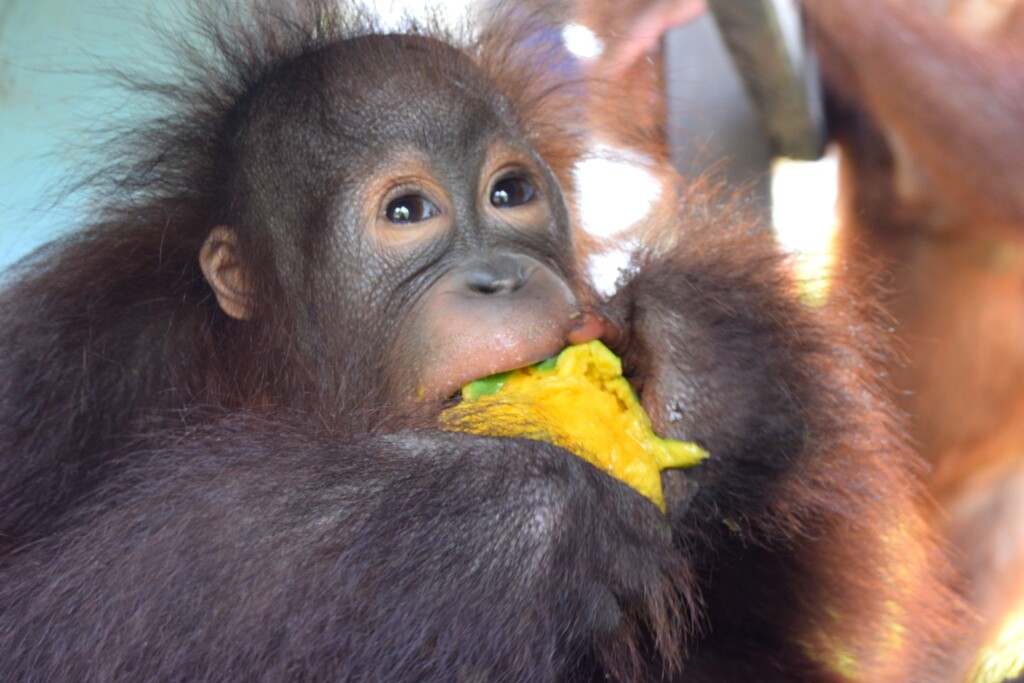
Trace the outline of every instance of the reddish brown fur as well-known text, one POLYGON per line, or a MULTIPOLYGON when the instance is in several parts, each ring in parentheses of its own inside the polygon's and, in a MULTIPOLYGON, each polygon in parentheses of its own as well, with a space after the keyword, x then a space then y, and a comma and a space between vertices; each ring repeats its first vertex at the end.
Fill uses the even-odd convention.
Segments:
POLYGON ((1003 613, 1024 604, 1024 525, 1019 502, 1024 495, 1024 192, 1024 3, 1007 3, 1001 16, 990 17, 969 2, 955 3, 951 22, 911 1, 880 0, 871 4, 808 0, 804 4, 818 32, 826 78, 833 90, 833 123, 842 151, 842 253, 856 261, 867 261, 885 270, 893 314, 906 347, 906 362, 890 364, 900 401, 912 418, 912 435, 931 466, 930 488, 945 511, 937 518, 956 545, 969 577, 972 601, 988 624, 997 626, 1003 613))

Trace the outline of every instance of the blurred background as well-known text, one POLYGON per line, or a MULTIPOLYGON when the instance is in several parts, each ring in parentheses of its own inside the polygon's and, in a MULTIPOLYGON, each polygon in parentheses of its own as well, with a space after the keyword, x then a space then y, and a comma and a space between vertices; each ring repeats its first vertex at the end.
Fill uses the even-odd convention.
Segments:
MULTIPOLYGON (((70 228, 82 213, 85 199, 68 184, 78 177, 82 163, 95 157, 87 142, 112 121, 132 116, 137 105, 116 83, 109 70, 112 65, 152 73, 167 67, 159 30, 184 23, 183 3, 154 0, 0 0, 0 271, 36 247, 70 228)), ((819 163, 776 160, 773 174, 771 147, 746 97, 743 86, 711 17, 706 15, 668 32, 665 43, 674 163, 685 172, 697 174, 713 165, 729 182, 747 187, 749 196, 767 211, 774 205, 773 221, 785 245, 801 253, 809 273, 820 275, 829 262, 828 249, 834 224, 836 160, 834 154, 819 163)), ((375 4, 382 16, 398 16, 425 3, 414 1, 380 0, 375 4)), ((449 0, 441 5, 454 17, 462 17, 473 0, 449 0)))

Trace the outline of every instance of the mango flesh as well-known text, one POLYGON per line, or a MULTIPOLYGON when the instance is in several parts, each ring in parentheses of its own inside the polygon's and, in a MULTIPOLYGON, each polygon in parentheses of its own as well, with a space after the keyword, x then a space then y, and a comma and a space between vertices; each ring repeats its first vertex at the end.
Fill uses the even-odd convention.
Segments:
POLYGON ((441 424, 444 429, 484 435, 533 439, 548 442, 566 449, 635 489, 665 511, 660 474, 662 469, 694 466, 708 455, 696 444, 658 437, 652 430, 650 418, 643 409, 627 380, 621 376, 621 360, 598 340, 566 348, 558 356, 533 366, 481 379, 466 385, 462 390, 463 402, 441 413, 441 424))

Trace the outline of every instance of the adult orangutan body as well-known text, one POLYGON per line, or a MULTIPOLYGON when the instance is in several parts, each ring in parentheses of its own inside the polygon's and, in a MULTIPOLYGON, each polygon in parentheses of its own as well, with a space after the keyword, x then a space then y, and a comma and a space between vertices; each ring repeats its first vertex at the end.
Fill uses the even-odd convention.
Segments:
POLYGON ((907 453, 873 384, 874 339, 854 312, 802 307, 770 240, 752 233, 741 212, 678 186, 658 216, 678 238, 640 257, 616 295, 602 301, 580 275, 563 190, 573 156, 574 86, 561 89, 545 66, 565 57, 545 41, 516 42, 543 32, 505 16, 463 51, 426 34, 380 35, 352 23, 344 12, 312 7, 210 20, 220 60, 193 68, 188 87, 156 90, 176 103, 170 114, 132 139, 137 153, 111 172, 120 192, 76 235, 45 248, 20 266, 0 304, 0 676, 5 680, 291 679, 418 680, 912 680, 941 671, 952 608, 916 509, 907 453), (548 358, 567 344, 602 336, 615 349, 660 434, 701 444, 712 456, 696 469, 664 473, 665 514, 635 491, 550 443, 439 432, 436 419, 465 381, 548 358))
POLYGON ((883 266, 891 292, 888 303, 906 347, 906 360, 890 367, 902 406, 911 416, 911 434, 931 466, 928 485, 943 511, 937 518, 956 547, 968 580, 968 595, 988 628, 998 630, 1009 612, 1024 620, 1024 286, 1024 42, 1024 2, 951 1, 948 21, 915 3, 879 0, 869 13, 846 3, 805 2, 822 40, 824 70, 833 88, 833 124, 842 152, 840 208, 844 225, 838 249, 842 256, 883 266), (984 20, 991 15, 991 29, 969 28, 964 19, 984 20))
MULTIPOLYGON (((1004 634, 1017 640, 1005 662, 1020 661, 1019 631, 1024 621, 1024 265, 1024 2, 1017 0, 802 0, 801 5, 819 56, 828 97, 828 127, 840 150, 840 235, 836 245, 837 279, 843 289, 865 288, 865 272, 882 273, 888 307, 904 352, 887 366, 899 405, 910 417, 910 435, 929 466, 927 477, 936 522, 956 548, 955 556, 965 575, 966 596, 980 617, 964 641, 964 657, 970 660, 981 642, 1004 634)), ((652 0, 632 9, 633 29, 617 32, 622 37, 607 69, 637 68, 636 60, 674 22, 691 18, 703 10, 701 0, 652 0)), ((606 11, 622 4, 593 2, 606 11)))

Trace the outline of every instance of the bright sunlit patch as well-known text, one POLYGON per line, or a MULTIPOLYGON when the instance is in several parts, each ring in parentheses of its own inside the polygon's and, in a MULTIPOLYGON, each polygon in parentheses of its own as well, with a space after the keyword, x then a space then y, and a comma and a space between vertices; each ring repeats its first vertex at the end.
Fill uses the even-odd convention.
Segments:
POLYGON ((641 154, 607 145, 597 145, 574 166, 574 180, 580 214, 580 226, 590 235, 601 238, 611 237, 633 226, 646 216, 661 193, 662 188, 658 179, 649 169, 651 164, 648 158, 641 154))
POLYGON ((1016 677, 1024 673, 1024 608, 1021 608, 1005 620, 995 639, 983 649, 968 680, 978 683, 1000 683, 1011 679, 1019 681, 1016 677))
POLYGON ((828 280, 833 263, 832 243, 837 229, 835 205, 837 197, 838 160, 834 152, 818 161, 806 162, 781 159, 774 163, 772 179, 773 222, 778 238, 785 248, 796 255, 798 272, 805 296, 810 303, 822 303, 828 293, 828 280))
POLYGON ((579 24, 570 24, 562 29, 562 38, 567 50, 574 55, 582 59, 595 59, 603 54, 604 46, 601 40, 588 28, 579 24))
POLYGON ((617 291, 623 273, 627 268, 638 247, 636 240, 630 240, 621 245, 617 245, 609 250, 591 255, 588 260, 587 268, 594 287, 599 294, 605 297, 610 297, 617 291))
POLYGON ((366 6, 381 21, 381 28, 385 30, 402 31, 409 19, 440 18, 455 28, 460 27, 473 8, 475 0, 430 0, 426 3, 422 0, 363 0, 366 6))

